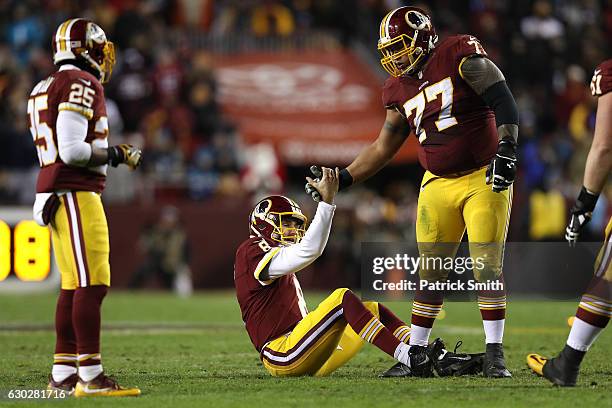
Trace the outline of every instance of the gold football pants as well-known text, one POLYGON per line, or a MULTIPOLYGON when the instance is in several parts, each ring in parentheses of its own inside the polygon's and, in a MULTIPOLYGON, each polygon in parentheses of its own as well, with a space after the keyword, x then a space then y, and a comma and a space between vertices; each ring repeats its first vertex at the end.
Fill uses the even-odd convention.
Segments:
POLYGON ((605 239, 602 247, 599 252, 595 262, 594 269, 594 275, 602 278, 609 282, 612 282, 612 261, 611 263, 612 255, 612 217, 611 217, 606 228, 605 233, 605 239))
POLYGON ((67 290, 96 285, 110 286, 109 243, 109 236, 107 222, 100 195, 93 192, 80 191, 76 192, 69 192, 61 196, 61 204, 50 225, 55 258, 61 274, 61 288, 67 290))
MULTIPOLYGON (((427 171, 422 180, 418 203, 416 227, 416 237, 421 257, 454 257, 464 234, 467 230, 469 241, 470 256, 475 260, 479 257, 482 261, 483 268, 474 268, 475 280, 484 281, 498 277, 502 272, 503 252, 510 217, 512 196, 512 187, 500 193, 493 192, 491 186, 485 183, 486 166, 470 173, 439 177, 427 171)), ((420 277, 429 281, 446 280, 449 271, 432 266, 421 268, 420 277)))
MULTIPOLYGON (((261 357, 265 368, 274 376, 295 376, 308 375, 325 376, 334 371, 355 356, 365 342, 347 323, 342 314, 342 301, 344 294, 348 289, 336 289, 329 297, 322 301, 316 309, 305 316, 295 327, 291 332, 271 341, 264 346, 261 352, 261 357)), ((377 302, 363 302, 364 306, 378 318, 379 314, 377 302)))

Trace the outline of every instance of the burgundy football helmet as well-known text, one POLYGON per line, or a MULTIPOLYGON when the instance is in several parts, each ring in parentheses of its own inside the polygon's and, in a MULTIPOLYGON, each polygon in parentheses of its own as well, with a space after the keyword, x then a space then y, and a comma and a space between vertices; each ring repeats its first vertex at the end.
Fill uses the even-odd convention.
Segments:
POLYGON ((62 61, 81 59, 99 73, 100 81, 103 83, 109 82, 115 62, 115 52, 113 43, 107 40, 105 32, 96 24, 86 19, 77 18, 67 20, 58 27, 52 41, 54 57, 54 63, 57 64, 62 61))
POLYGON ((258 236, 264 238, 271 246, 288 245, 298 243, 304 235, 307 218, 302 212, 298 204, 294 201, 284 196, 274 195, 263 199, 257 203, 250 215, 250 231, 251 236, 258 236), (288 218, 295 220, 298 225, 294 228, 290 228, 283 226, 283 221, 288 218))
POLYGON ((428 14, 421 9, 414 7, 400 7, 389 12, 383 19, 380 26, 380 32, 378 44, 378 49, 382 55, 380 62, 383 67, 391 76, 398 77, 404 75, 410 75, 416 72, 422 65, 438 40, 434 27, 428 14), (409 61, 403 63, 398 60, 406 55, 409 61))

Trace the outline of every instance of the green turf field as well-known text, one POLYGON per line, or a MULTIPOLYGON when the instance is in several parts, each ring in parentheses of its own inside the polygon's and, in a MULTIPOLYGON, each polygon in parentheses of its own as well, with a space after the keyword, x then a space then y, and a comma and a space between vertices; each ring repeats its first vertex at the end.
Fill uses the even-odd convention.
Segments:
MULTIPOLYGON (((251 407, 288 406, 382 407, 387 406, 488 406, 612 406, 612 333, 606 331, 588 354, 577 387, 573 389, 557 389, 530 373, 524 362, 526 353, 534 351, 550 354, 561 349, 568 332, 565 319, 575 311, 576 303, 509 302, 505 342, 507 362, 515 378, 507 380, 490 380, 478 377, 390 380, 377 379, 377 374, 394 364, 392 359, 368 344, 353 361, 328 378, 271 378, 264 371, 243 327, 238 308, 231 292, 202 292, 189 299, 180 299, 164 294, 110 292, 104 303, 103 357, 105 370, 125 384, 139 386, 144 394, 140 398, 113 399, 112 405, 106 399, 21 402, 9 402, 5 396, 10 388, 44 388, 52 359, 54 336, 53 327, 54 295, 0 295, 0 405, 23 407, 31 405, 66 406, 118 406, 163 407, 247 406, 251 407)), ((436 324, 433 335, 443 337, 451 348, 458 338, 464 341, 463 350, 471 352, 483 351, 483 338, 479 313, 475 303, 452 303, 445 306, 447 316, 436 324)), ((408 320, 410 303, 388 303, 389 308, 408 320)), ((307 295, 311 309, 321 300, 322 294, 307 295)))

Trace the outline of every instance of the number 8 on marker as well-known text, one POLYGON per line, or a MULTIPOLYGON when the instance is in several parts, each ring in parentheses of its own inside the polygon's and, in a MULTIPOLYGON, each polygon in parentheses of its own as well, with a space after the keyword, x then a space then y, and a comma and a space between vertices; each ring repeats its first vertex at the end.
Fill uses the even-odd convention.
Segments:
MULTIPOLYGON (((14 271, 17 277, 23 281, 42 281, 47 277, 50 271, 50 234, 48 229, 38 225, 33 221, 29 220, 19 222, 14 230, 14 271)), ((5 280, 9 274, 11 269, 11 232, 9 227, 5 222, 0 220, 0 281, 5 280)))
POLYGON ((0 281, 3 281, 9 275, 11 268, 11 233, 9 227, 4 221, 0 220, 0 281))

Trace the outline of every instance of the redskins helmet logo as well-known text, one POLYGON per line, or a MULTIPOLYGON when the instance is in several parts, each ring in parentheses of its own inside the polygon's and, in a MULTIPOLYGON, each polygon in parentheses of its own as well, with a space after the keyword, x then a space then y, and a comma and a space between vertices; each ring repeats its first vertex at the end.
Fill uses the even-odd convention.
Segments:
POLYGON ((427 16, 417 11, 413 10, 409 10, 405 15, 405 19, 409 27, 415 30, 431 29, 431 22, 427 16))
POLYGON ((103 44, 107 41, 106 36, 103 30, 96 24, 91 22, 87 24, 87 32, 86 37, 88 44, 88 46, 92 47, 94 46, 94 42, 98 44, 103 44))
MULTIPOLYGON (((266 219, 266 216, 272 205, 271 200, 264 200, 257 204, 250 215, 250 219, 252 226, 256 226, 257 222, 256 221, 257 219, 264 220, 266 219)), ((263 230, 265 227, 265 225, 259 225, 258 229, 263 230)))
POLYGON ((272 205, 271 200, 265 200, 261 202, 260 202, 255 209, 255 216, 263 216, 267 213, 271 206, 272 205))

